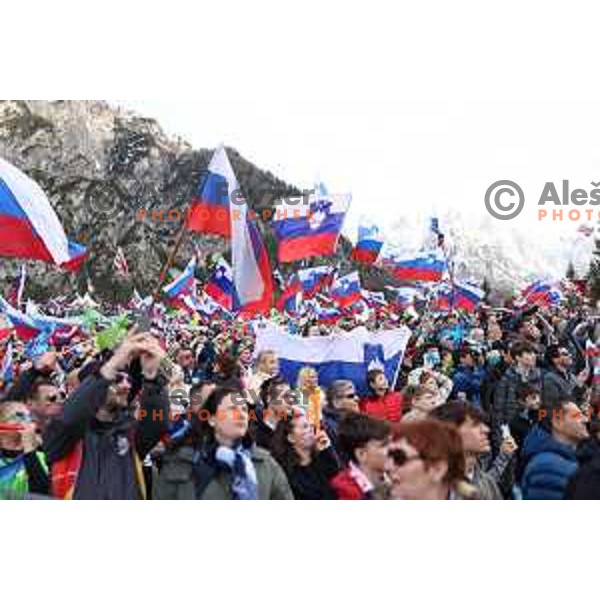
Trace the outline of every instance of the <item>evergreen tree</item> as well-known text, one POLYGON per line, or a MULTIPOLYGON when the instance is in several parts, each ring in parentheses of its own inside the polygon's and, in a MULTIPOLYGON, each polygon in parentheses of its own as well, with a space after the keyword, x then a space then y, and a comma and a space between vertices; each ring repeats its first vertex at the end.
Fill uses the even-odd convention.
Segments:
POLYGON ((576 279, 576 275, 574 266, 572 262, 573 261, 570 261, 566 272, 566 277, 569 281, 573 281, 576 279))
POLYGON ((588 287, 591 299, 596 303, 600 298, 600 238, 596 238, 595 242, 595 246, 588 276, 588 287))

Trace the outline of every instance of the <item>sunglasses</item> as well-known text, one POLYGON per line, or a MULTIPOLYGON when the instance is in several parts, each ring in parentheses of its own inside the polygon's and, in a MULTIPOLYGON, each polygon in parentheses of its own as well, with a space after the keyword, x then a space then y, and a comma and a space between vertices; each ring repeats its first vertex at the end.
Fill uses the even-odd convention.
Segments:
POLYGON ((357 394, 355 393, 349 393, 344 395, 338 396, 338 398, 343 399, 355 399, 357 398, 357 394))
POLYGON ((400 449, 395 449, 388 452, 388 457, 393 460, 394 464, 399 467, 400 467, 411 461, 415 460, 419 460, 424 458, 419 454, 412 456, 408 456, 404 450, 400 449))

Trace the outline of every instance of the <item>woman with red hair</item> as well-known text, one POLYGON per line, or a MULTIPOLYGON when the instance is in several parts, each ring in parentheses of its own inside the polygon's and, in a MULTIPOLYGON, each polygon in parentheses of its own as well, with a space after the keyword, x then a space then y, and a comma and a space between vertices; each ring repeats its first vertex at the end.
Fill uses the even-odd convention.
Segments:
POLYGON ((401 423, 394 429, 389 451, 390 462, 389 473, 392 485, 392 499, 425 500, 472 499, 476 496, 476 490, 466 482, 465 469, 465 459, 460 436, 455 426, 437 421, 427 419, 425 420, 401 423))

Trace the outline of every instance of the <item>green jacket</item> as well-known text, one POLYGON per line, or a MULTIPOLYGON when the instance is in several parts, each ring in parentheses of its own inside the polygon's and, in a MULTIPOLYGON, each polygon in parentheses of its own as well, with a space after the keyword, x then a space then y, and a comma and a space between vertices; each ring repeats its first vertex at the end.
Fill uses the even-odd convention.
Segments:
MULTIPOLYGON (((153 491, 153 498, 159 500, 196 500, 194 481, 192 475, 193 467, 194 447, 184 446, 171 452, 167 451, 163 458, 163 464, 153 491)), ((271 455, 264 449, 255 446, 252 451, 252 459, 256 472, 258 484, 258 500, 294 500, 293 495, 285 474, 283 470, 271 455)), ((209 482, 200 500, 231 500, 230 482, 226 473, 220 472, 209 482)))

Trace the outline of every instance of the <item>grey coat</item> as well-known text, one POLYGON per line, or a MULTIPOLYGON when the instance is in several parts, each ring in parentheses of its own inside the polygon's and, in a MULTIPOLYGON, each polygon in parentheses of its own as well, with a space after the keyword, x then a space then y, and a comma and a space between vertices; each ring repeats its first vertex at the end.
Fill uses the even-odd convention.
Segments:
MULTIPOLYGON (((154 491, 154 498, 158 500, 196 500, 196 483, 193 475, 195 449, 190 446, 184 446, 172 452, 167 452, 163 458, 163 462, 154 491)), ((252 450, 252 459, 256 472, 258 483, 258 500, 294 500, 293 495, 283 470, 268 451, 255 446, 252 450)), ((227 473, 220 471, 208 482, 199 500, 231 500, 230 482, 227 473)))

